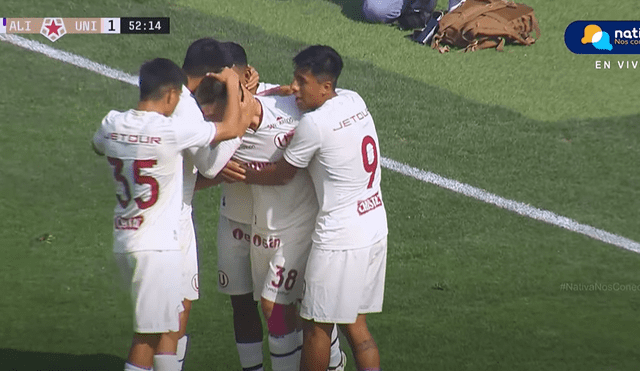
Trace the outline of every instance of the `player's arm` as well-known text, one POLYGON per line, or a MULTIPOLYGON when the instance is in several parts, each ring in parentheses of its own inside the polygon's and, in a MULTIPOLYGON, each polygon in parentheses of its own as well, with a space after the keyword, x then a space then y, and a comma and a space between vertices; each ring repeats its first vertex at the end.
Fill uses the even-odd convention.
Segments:
POLYGON ((229 161, 242 142, 242 138, 236 138, 219 143, 216 147, 211 148, 210 146, 198 148, 194 156, 194 161, 199 173, 205 177, 210 178, 216 177, 229 161))
POLYGON ((283 158, 272 164, 267 165, 257 170, 249 166, 234 161, 230 161, 221 173, 226 181, 243 181, 249 184, 272 185, 284 185, 293 179, 297 172, 298 168, 290 164, 283 158))
POLYGON ((100 156, 104 156, 105 154, 99 150, 96 146, 95 142, 92 141, 92 148, 95 153, 100 156))
POLYGON ((222 122, 216 124, 216 133, 212 142, 213 145, 218 142, 238 137, 242 137, 250 123, 248 112, 248 106, 241 104, 240 87, 239 79, 236 73, 231 68, 225 68, 220 74, 210 74, 214 77, 225 84, 228 98, 227 105, 222 122))
POLYGON ((199 173, 198 172, 197 179, 195 185, 195 189, 196 191, 218 185, 224 181, 224 179, 221 174, 220 174, 213 178, 208 178, 199 173))
POLYGON ((104 156, 105 154, 105 140, 104 136, 103 127, 101 126, 95 133, 91 143, 93 151, 98 155, 100 156, 104 156))

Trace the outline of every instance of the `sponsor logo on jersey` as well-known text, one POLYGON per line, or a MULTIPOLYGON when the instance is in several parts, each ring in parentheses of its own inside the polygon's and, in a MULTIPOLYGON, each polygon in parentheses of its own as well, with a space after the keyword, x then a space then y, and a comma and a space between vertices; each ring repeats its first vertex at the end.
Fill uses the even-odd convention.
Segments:
POLYGON ((294 134, 294 130, 291 131, 287 133, 282 132, 277 134, 274 138, 274 143, 278 149, 286 149, 290 142, 294 134))
POLYGON ((161 144, 161 137, 152 137, 145 135, 128 134, 118 133, 112 132, 105 135, 105 139, 116 141, 118 142, 146 144, 161 144))
POLYGON ((365 214, 377 208, 382 205, 382 200, 378 192, 365 200, 357 202, 357 208, 359 215, 365 214))
POLYGON ((123 218, 119 216, 115 217, 114 222, 115 229, 122 230, 138 230, 144 221, 144 217, 142 215, 132 218, 123 218))
POLYGON ((218 272, 218 280, 219 286, 223 288, 228 286, 229 282, 229 280, 228 276, 224 271, 220 270, 218 272))
POLYGON ((118 216, 114 219, 114 224, 116 229, 127 230, 132 230, 137 231, 140 227, 144 221, 144 217, 142 215, 131 218, 125 218, 118 216))
POLYGON ((290 124, 294 122, 294 118, 289 116, 285 117, 280 116, 276 118, 276 122, 263 126, 260 127, 268 129, 273 129, 285 124, 290 124))
POLYGON ((337 123, 339 125, 332 130, 335 131, 345 128, 354 124, 362 120, 363 120, 370 115, 370 114, 367 107, 365 110, 345 119, 337 123))
POLYGON ((248 166, 253 169, 258 171, 261 170, 267 166, 273 164, 272 162, 264 162, 254 161, 246 164, 248 166))
POLYGON ((255 234, 252 239, 254 246, 258 247, 262 247, 266 249, 277 249, 280 247, 281 241, 280 239, 272 236, 269 236, 265 237, 255 234))
POLYGON ((233 230, 233 237, 237 240, 243 240, 249 241, 250 239, 250 235, 245 233, 239 228, 237 228, 233 230))

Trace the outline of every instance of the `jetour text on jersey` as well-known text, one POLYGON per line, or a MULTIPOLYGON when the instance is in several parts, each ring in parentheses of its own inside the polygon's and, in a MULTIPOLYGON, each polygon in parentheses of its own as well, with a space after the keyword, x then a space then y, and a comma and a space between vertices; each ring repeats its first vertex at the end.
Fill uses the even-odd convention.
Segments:
POLYGON ((105 135, 105 139, 111 140, 119 142, 131 143, 150 144, 161 144, 161 137, 152 137, 145 135, 130 134, 118 133, 112 132, 105 135))

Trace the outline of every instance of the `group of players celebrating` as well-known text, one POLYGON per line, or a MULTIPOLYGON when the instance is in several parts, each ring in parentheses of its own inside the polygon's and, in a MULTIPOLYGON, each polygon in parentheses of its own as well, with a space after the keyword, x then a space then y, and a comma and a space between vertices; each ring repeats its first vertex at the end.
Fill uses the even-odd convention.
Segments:
POLYGON ((140 99, 135 110, 108 112, 92 141, 95 152, 108 158, 114 180, 117 201, 114 211, 114 256, 131 296, 134 312, 134 335, 125 370, 181 370, 190 337, 185 333, 192 301, 198 299, 198 261, 191 201, 196 190, 222 184, 217 242, 219 290, 231 297, 236 345, 243 370, 263 370, 263 333, 260 310, 266 320, 272 370, 344 370, 347 355, 340 349, 338 327, 348 340, 358 370, 381 371, 379 351, 366 325, 366 314, 382 311, 387 251, 387 222, 380 186, 380 151, 374 123, 364 101, 356 92, 335 88, 344 63, 334 48, 320 45, 310 46, 293 57, 294 75, 291 85, 279 86, 259 83, 257 71, 248 65, 243 47, 205 37, 190 44, 181 68, 168 59, 158 58, 141 65, 139 81, 140 99))

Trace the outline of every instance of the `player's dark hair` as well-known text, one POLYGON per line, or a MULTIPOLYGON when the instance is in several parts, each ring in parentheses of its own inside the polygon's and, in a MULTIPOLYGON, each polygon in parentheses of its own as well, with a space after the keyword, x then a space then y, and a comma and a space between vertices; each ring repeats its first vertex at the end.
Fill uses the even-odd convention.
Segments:
POLYGON ((187 77, 181 68, 169 59, 161 58, 157 58, 153 60, 145 62, 141 67, 139 73, 139 79, 140 101, 153 100, 158 100, 162 98, 167 90, 173 88, 181 91, 182 85, 187 84, 187 77))
POLYGON ((293 59, 296 70, 308 70, 317 80, 331 80, 334 90, 343 66, 343 61, 339 54, 331 47, 323 45, 314 45, 305 49, 296 55, 293 59))
MULTIPOLYGON (((226 85, 215 78, 211 77, 205 77, 201 82, 197 88, 194 95, 199 105, 204 105, 216 103, 220 107, 226 107, 228 97, 226 85)), ((240 89, 241 101, 244 101, 244 93, 242 89, 240 89)))
POLYGON ((203 38, 193 42, 189 47, 186 53, 182 68, 188 76, 200 77, 205 75, 210 72, 218 73, 225 67, 231 67, 232 65, 230 58, 219 42, 211 38, 203 38))
POLYGON ((248 64, 246 52, 244 48, 240 45, 234 42, 225 42, 220 44, 224 48, 231 60, 232 64, 241 67, 246 67, 248 64))

